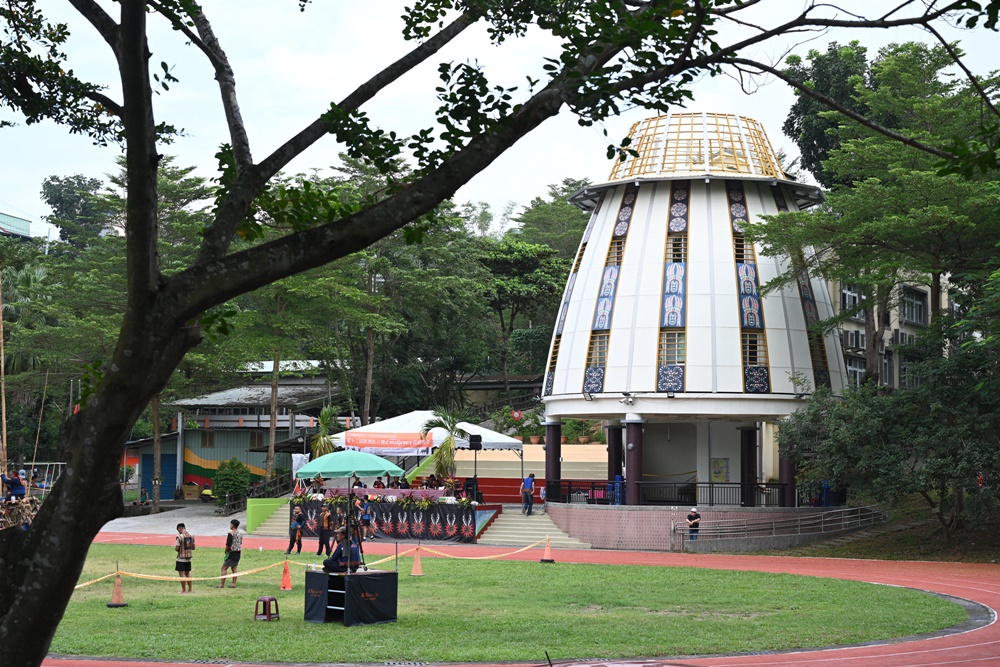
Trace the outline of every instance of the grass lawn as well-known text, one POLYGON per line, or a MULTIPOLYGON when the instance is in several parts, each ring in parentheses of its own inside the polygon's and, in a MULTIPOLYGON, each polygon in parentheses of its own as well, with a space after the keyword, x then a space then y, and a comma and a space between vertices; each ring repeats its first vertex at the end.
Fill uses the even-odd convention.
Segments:
MULTIPOLYGON (((936 630, 964 621, 965 610, 932 595, 893 587, 787 575, 661 567, 556 564, 423 558, 423 577, 410 577, 411 560, 400 560, 398 623, 352 628, 336 624, 313 624, 303 621, 304 579, 301 566, 292 568, 293 591, 279 592, 281 568, 240 579, 238 589, 214 589, 215 582, 196 582, 193 594, 180 595, 178 583, 123 578, 126 609, 108 609, 114 578, 76 591, 51 647, 52 653, 167 659, 212 660, 376 662, 391 661, 544 661, 546 650, 554 661, 582 658, 619 658, 754 651, 854 643, 936 630), (253 621, 254 602, 260 594, 278 598, 282 620, 270 623, 253 621)), ((81 582, 115 571, 116 560, 123 571, 174 576, 172 547, 92 545, 81 582)), ((195 551, 194 577, 218 575, 222 559, 221 548, 195 551)), ((247 551, 240 566, 245 571, 280 559, 274 552, 247 551)))

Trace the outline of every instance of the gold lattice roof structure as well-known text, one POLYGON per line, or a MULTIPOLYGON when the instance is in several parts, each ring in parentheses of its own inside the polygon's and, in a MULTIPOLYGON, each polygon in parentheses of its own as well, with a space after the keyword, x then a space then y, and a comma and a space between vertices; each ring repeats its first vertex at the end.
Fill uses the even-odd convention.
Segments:
POLYGON ((777 179, 786 179, 774 150, 762 125, 752 118, 737 115, 700 112, 679 112, 648 118, 633 125, 629 133, 630 145, 639 155, 615 164, 608 181, 710 174, 777 179))

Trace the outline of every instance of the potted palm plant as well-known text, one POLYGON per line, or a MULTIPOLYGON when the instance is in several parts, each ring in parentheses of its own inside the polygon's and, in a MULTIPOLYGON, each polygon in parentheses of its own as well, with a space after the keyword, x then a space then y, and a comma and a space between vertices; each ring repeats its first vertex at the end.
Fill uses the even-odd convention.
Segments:
POLYGON ((432 418, 426 421, 422 427, 421 432, 422 437, 435 428, 442 428, 447 434, 445 438, 438 446, 432 455, 432 459, 435 475, 439 478, 443 479, 454 475, 456 467, 455 463, 456 437, 468 438, 468 433, 459 424, 466 421, 471 421, 473 418, 461 412, 448 410, 442 406, 434 409, 432 418))

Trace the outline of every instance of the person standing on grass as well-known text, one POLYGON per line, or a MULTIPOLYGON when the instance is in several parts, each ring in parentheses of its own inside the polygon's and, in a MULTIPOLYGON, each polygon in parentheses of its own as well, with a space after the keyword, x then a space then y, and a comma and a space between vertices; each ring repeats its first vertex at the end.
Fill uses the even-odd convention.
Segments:
POLYGON ((181 594, 192 592, 191 569, 191 564, 195 542, 194 537, 190 535, 187 531, 184 523, 179 523, 176 528, 178 533, 175 543, 176 559, 176 564, 175 568, 180 578, 181 586, 181 594))
POLYGON ((241 555, 243 534, 239 529, 240 521, 235 519, 230 522, 230 530, 227 536, 225 551, 225 558, 222 565, 221 576, 223 577, 220 581, 218 588, 223 588, 225 584, 226 569, 231 569, 232 575, 231 588, 237 587, 237 569, 241 555))
POLYGON ((300 555, 302 548, 302 535, 306 522, 306 518, 300 506, 296 506, 291 519, 289 529, 289 543, 286 551, 286 555, 291 554, 292 548, 297 547, 296 553, 300 555))
POLYGON ((696 507, 692 507, 686 519, 689 529, 690 540, 697 540, 700 526, 700 521, 701 517, 696 507))
POLYGON ((523 479, 520 489, 522 500, 522 513, 529 517, 532 513, 533 501, 533 489, 535 477, 535 473, 531 473, 529 476, 523 479))
POLYGON ((317 556, 322 555, 324 551, 328 557, 332 551, 330 542, 331 536, 331 532, 334 527, 331 522, 333 522, 328 505, 324 503, 319 517, 318 524, 319 540, 318 545, 317 556))

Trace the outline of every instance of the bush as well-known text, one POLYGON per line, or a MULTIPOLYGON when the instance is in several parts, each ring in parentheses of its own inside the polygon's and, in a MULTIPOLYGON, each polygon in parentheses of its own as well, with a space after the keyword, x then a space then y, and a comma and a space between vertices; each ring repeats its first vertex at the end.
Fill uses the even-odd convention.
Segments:
POLYGON ((221 463, 214 478, 213 494, 219 503, 224 503, 227 494, 234 496, 245 496, 249 492, 252 482, 252 474, 247 466, 237 459, 237 457, 221 463))

